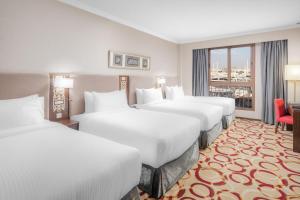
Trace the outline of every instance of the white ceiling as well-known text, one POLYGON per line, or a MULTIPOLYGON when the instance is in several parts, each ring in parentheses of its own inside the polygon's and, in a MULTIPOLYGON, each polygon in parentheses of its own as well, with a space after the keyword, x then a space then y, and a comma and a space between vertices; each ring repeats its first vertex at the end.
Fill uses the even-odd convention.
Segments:
POLYGON ((300 0, 59 0, 63 2, 112 20, 148 33, 173 42, 182 43, 227 37, 253 33, 297 27, 296 23, 300 21, 300 0))

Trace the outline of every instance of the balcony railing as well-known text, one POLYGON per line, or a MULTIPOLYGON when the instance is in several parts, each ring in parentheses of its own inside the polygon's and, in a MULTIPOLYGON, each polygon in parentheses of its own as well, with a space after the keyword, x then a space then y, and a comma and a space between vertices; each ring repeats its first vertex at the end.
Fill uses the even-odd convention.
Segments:
POLYGON ((234 98, 235 100, 235 104, 238 110, 239 109, 252 109, 254 108, 253 103, 254 105, 254 98, 253 100, 254 95, 253 94, 253 90, 251 86, 210 86, 209 89, 209 95, 212 96, 216 96, 234 98))

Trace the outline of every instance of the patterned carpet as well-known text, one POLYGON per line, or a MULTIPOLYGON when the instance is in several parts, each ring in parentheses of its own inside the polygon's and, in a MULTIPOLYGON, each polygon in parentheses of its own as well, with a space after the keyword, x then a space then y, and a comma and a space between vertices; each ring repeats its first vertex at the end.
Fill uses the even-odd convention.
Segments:
MULTIPOLYGON (((278 199, 282 200, 287 199, 300 199, 300 154, 292 152, 292 133, 287 131, 280 131, 276 134, 274 131, 274 126, 268 125, 258 121, 242 119, 236 119, 229 129, 223 132, 221 136, 207 149, 200 151, 200 159, 196 165, 163 197, 160 199, 167 200, 172 200, 176 199, 185 200, 212 199, 210 200, 257 200, 278 199)), ((151 199, 145 193, 141 192, 141 200, 151 199)))

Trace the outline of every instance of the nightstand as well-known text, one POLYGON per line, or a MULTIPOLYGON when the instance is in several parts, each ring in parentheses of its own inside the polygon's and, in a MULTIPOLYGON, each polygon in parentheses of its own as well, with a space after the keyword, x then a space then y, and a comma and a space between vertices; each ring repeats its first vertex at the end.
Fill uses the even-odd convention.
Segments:
POLYGON ((79 130, 79 122, 77 121, 72 120, 68 119, 64 119, 64 120, 57 121, 57 122, 62 124, 66 126, 75 130, 79 130))

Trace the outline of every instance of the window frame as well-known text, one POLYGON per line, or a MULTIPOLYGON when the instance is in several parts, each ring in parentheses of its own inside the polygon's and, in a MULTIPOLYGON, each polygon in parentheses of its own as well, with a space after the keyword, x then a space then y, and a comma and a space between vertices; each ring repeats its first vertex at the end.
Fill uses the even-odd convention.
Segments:
POLYGON ((209 48, 208 61, 208 81, 209 86, 219 86, 238 87, 251 87, 252 89, 252 108, 247 108, 237 107, 237 110, 255 111, 255 83, 256 79, 255 70, 255 44, 250 43, 252 44, 233 45, 229 46, 223 46, 219 47, 209 48), (250 47, 251 49, 251 54, 250 69, 251 77, 250 81, 246 82, 232 82, 231 79, 231 68, 232 70, 231 61, 231 49, 235 48, 239 48, 240 47, 250 47), (228 68, 227 77, 228 81, 212 81, 211 78, 211 50, 215 50, 217 49, 227 49, 227 70, 228 68))

